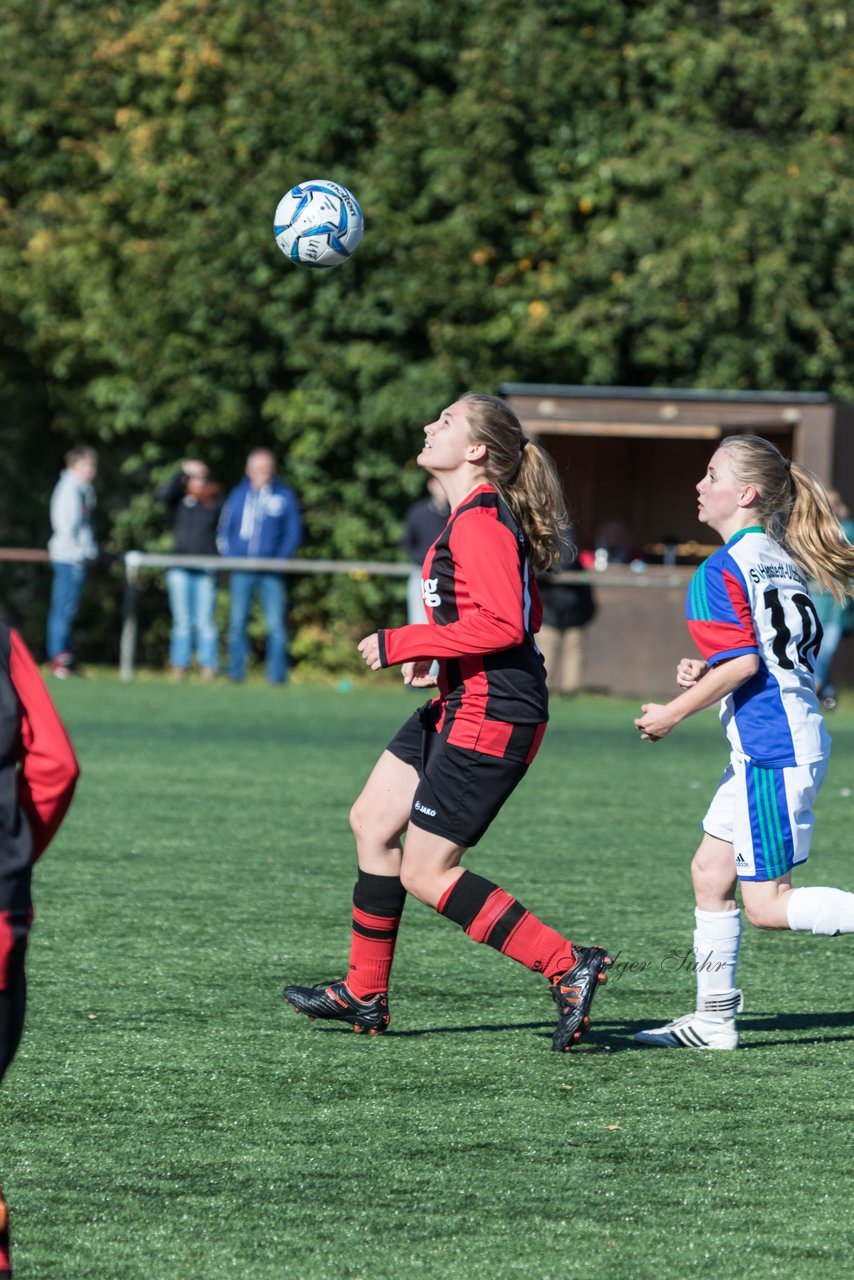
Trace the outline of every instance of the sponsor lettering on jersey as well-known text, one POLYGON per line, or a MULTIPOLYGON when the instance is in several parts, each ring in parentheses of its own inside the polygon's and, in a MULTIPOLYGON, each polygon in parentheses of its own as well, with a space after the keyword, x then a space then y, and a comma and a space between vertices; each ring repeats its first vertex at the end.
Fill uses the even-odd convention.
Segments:
POLYGON ((422 579, 422 596, 425 604, 432 609, 440 608, 442 602, 438 590, 438 578, 422 579))
POLYGON ((793 563, 763 563, 759 562, 750 568, 749 573, 751 580, 755 583, 774 578, 792 580, 796 581, 806 589, 808 582, 793 563))

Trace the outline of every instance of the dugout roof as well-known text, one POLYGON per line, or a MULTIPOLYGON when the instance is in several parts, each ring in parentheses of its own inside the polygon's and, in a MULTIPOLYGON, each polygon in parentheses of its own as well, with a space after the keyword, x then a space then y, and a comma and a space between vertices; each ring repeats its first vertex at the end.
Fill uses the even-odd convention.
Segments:
POLYGON ((498 389, 518 414, 528 436, 539 441, 555 457, 577 525, 581 545, 594 545, 598 528, 605 522, 623 521, 639 554, 654 563, 667 542, 679 544, 679 560, 691 561, 708 551, 694 540, 705 535, 697 524, 694 488, 717 441, 727 434, 752 433, 771 437, 784 453, 816 473, 826 484, 839 490, 849 507, 854 508, 854 406, 839 403, 824 393, 586 386, 555 384, 505 383, 498 389))
MULTIPOLYGON (((498 388, 520 417, 527 435, 539 441, 557 461, 581 549, 594 549, 604 528, 618 522, 624 526, 632 554, 647 563, 644 573, 634 574, 612 563, 596 579, 597 616, 585 634, 582 684, 627 696, 672 696, 674 668, 685 647, 684 597, 695 564, 721 545, 697 520, 695 486, 720 438, 733 433, 755 433, 772 439, 784 453, 816 473, 854 509, 854 406, 835 402, 826 394, 508 383, 498 388)), ((839 683, 854 675, 854 655, 840 652, 834 671, 839 683)))

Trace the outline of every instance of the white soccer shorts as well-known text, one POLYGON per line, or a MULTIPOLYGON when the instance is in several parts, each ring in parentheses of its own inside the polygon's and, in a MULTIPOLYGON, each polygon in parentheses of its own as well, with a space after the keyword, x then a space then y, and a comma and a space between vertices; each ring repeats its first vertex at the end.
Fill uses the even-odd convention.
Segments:
POLYGON ((782 876, 794 866, 805 862, 808 857, 814 823, 813 807, 827 772, 827 760, 785 768, 763 768, 737 753, 733 753, 702 823, 703 829, 707 834, 733 844, 738 879, 754 881, 769 881, 782 876))

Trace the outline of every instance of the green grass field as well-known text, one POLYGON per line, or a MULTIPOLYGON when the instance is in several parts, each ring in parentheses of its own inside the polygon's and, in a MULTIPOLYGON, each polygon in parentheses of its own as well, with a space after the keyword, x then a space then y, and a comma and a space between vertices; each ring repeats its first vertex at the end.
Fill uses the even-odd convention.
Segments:
MULTIPOLYGON (((850 1174, 854 940, 746 932, 739 977, 746 994, 742 1049, 729 1055, 647 1050, 632 1043, 631 1032, 692 1008, 690 861, 703 810, 725 760, 724 741, 713 712, 688 723, 665 744, 640 744, 632 727, 633 705, 592 698, 558 705, 537 763, 467 865, 497 881, 570 937, 607 944, 616 959, 614 975, 594 1006, 594 1029, 580 1050, 561 1056, 551 1051, 552 1003, 545 983, 412 901, 406 906, 391 995, 392 1030, 377 1040, 294 1016, 280 1000, 282 982, 331 979, 346 965, 354 861, 347 811, 380 748, 417 701, 387 684, 356 689, 179 686, 96 677, 54 689, 85 770, 67 823, 37 871, 28 1025, 18 1059, 4 1084, 1 1169, 11 1206, 17 1280, 280 1280, 562 1280, 848 1276, 851 1256, 850 1174)), ((810 862, 797 882, 853 886, 854 710, 844 702, 830 724, 836 742, 810 862)))

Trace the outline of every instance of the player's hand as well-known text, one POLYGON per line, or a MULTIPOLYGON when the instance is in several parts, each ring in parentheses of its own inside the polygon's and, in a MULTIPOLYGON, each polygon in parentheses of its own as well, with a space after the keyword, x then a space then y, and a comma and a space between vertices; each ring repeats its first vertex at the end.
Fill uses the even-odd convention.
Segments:
POLYGON ((702 659, 682 658, 677 666, 676 683, 682 689, 688 689, 694 686, 706 671, 706 664, 702 659))
POLYGON ((429 688, 437 685, 437 678, 431 674, 432 659, 423 659, 405 662, 402 666, 403 683, 414 688, 429 688))
POLYGON ((656 741, 668 735, 675 726, 676 721, 671 718, 668 706, 650 703, 641 705, 642 716, 634 720, 635 727, 640 731, 641 740, 656 741))
POLYGON ((358 651, 362 656, 367 665, 373 670, 380 670, 382 665, 380 658, 378 633, 374 633, 362 639, 357 647, 358 651))

